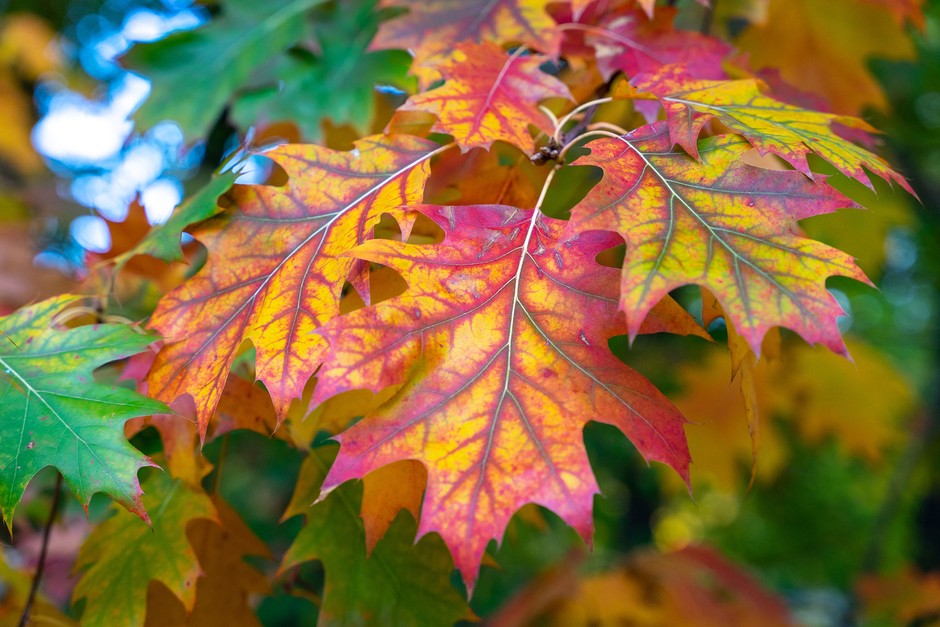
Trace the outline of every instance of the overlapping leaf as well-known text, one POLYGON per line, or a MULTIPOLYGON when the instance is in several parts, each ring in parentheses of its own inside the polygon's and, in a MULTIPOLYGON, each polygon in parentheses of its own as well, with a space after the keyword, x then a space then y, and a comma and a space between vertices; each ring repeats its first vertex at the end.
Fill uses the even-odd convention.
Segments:
POLYGON ((616 14, 601 21, 599 26, 587 28, 587 40, 595 48, 598 67, 603 75, 608 78, 618 71, 624 72, 629 78, 643 72, 653 72, 668 64, 681 64, 692 77, 717 79, 726 77, 722 67, 722 60, 731 52, 731 47, 720 40, 697 32, 677 29, 673 25, 677 11, 669 6, 658 9, 654 17, 648 17, 644 12, 637 8, 620 15, 616 14))
POLYGON ((260 627, 261 623, 254 614, 249 596, 270 593, 270 585, 263 573, 246 563, 245 556, 270 558, 268 548, 248 527, 235 510, 223 501, 215 497, 213 501, 219 518, 218 522, 207 518, 197 519, 187 526, 187 535, 203 572, 196 581, 195 603, 188 612, 186 606, 165 588, 152 585, 148 591, 146 627, 163 627, 171 625, 226 625, 242 627, 260 627))
POLYGON ((657 123, 620 138, 603 138, 588 143, 591 153, 575 163, 602 167, 605 177, 572 212, 571 228, 575 231, 608 230, 621 234, 628 244, 621 282, 621 304, 631 336, 637 333, 649 309, 674 287, 693 283, 710 289, 740 334, 757 354, 766 331, 779 325, 793 330, 812 343, 821 343, 838 353, 846 353, 836 320, 844 311, 824 288, 826 278, 836 275, 868 281, 849 255, 796 234, 794 221, 855 205, 819 177, 815 183, 796 171, 765 170, 744 164, 740 158, 751 146, 738 135, 721 135, 698 142, 700 162, 674 147, 665 123, 657 123))
POLYGON ((181 127, 187 140, 193 140, 206 135, 225 104, 234 92, 245 84, 257 68, 305 36, 304 12, 324 0, 278 0, 270 2, 256 2, 252 0, 227 0, 223 7, 223 15, 198 30, 173 34, 157 42, 135 46, 125 59, 131 68, 146 75, 153 83, 152 93, 135 115, 137 122, 145 128, 166 119, 172 119, 181 127))
MULTIPOLYGON (((332 346, 319 375, 313 401, 350 389, 365 388, 376 391, 405 380, 401 392, 339 436, 341 450, 323 485, 325 491, 399 460, 416 459, 427 468, 427 486, 418 533, 440 532, 468 586, 472 589, 487 542, 501 538, 510 517, 527 502, 549 507, 589 541, 592 528, 592 500, 598 490, 582 441, 582 427, 591 420, 613 424, 625 432, 646 459, 667 463, 686 479, 689 462, 681 416, 651 383, 617 359, 608 348, 608 338, 626 332, 617 313, 616 270, 596 264, 596 254, 621 242, 616 236, 600 233, 561 239, 565 223, 509 206, 491 205, 455 207, 425 206, 420 209, 446 231, 443 244, 422 246, 374 240, 356 249, 356 256, 391 267, 402 274, 410 287, 401 296, 339 318, 320 330, 332 346)), ((696 332, 697 324, 669 299, 651 317, 643 331, 696 332)))
POLYGON ((316 9, 311 16, 318 46, 316 53, 298 48, 278 58, 272 70, 248 90, 239 95, 232 108, 232 117, 243 129, 259 123, 278 121, 291 121, 297 124, 306 140, 321 142, 323 138, 322 122, 328 118, 334 125, 351 124, 360 135, 367 133, 375 113, 374 91, 377 85, 393 86, 407 90, 413 89, 414 80, 406 78, 411 62, 410 56, 402 50, 366 51, 376 30, 379 16, 374 9, 377 0, 346 0, 316 9))
POLYGON ((428 161, 438 145, 417 138, 376 136, 358 141, 353 152, 338 152, 315 146, 286 145, 266 153, 285 170, 291 179, 285 187, 260 186, 235 188, 233 195, 234 208, 200 226, 193 234, 211 250, 207 264, 195 277, 163 298, 150 322, 168 341, 156 359, 147 379, 151 395, 171 403, 184 394, 192 398, 202 436, 217 404, 230 367, 242 342, 249 339, 256 348, 256 374, 271 394, 279 417, 283 419, 292 400, 301 396, 305 384, 318 365, 326 344, 312 331, 339 313, 340 294, 355 260, 342 254, 366 239, 382 213, 400 214, 399 206, 420 202, 430 169, 428 161))
POLYGON ((796 626, 783 599, 764 587, 739 565, 731 562, 711 547, 693 545, 671 553, 658 553, 646 550, 635 553, 616 570, 590 574, 565 591, 566 596, 538 623, 562 627, 586 627, 590 625, 694 625, 698 627, 726 627, 730 625, 761 625, 767 627, 792 627, 796 626))
POLYGON ((881 86, 868 69, 868 61, 873 58, 910 59, 915 55, 911 39, 886 8, 894 0, 770 0, 765 20, 751 25, 735 41, 736 46, 748 55, 755 67, 777 67, 786 81, 826 98, 836 112, 857 115, 869 104, 886 110, 888 104, 881 86))
POLYGON ((143 626, 147 608, 147 589, 151 580, 159 581, 178 597, 187 610, 191 610, 196 602, 196 581, 202 571, 186 533, 189 522, 201 519, 218 520, 215 508, 207 495, 180 482, 173 482, 165 473, 153 474, 146 484, 148 494, 144 499, 152 514, 152 528, 119 511, 95 529, 82 546, 76 562, 76 569, 84 569, 73 593, 75 599, 86 599, 82 625, 106 627, 114 625, 143 626))
POLYGON ((148 521, 137 476, 139 469, 153 464, 124 438, 124 423, 135 416, 167 411, 163 404, 140 395, 129 389, 94 383, 93 371, 100 365, 141 352, 153 339, 124 325, 106 324, 64 330, 54 327, 54 317, 78 298, 70 296, 61 296, 37 304, 0 319, 0 503, 0 510, 7 525, 12 526, 14 511, 32 477, 48 465, 59 470, 81 503, 86 507, 96 492, 104 492, 143 519, 148 521))
POLYGON ((904 177, 894 171, 884 159, 838 136, 832 129, 833 123, 864 131, 875 131, 865 121, 854 117, 811 111, 783 103, 761 93, 761 82, 753 79, 730 81, 699 80, 690 78, 682 67, 673 64, 654 74, 640 76, 633 83, 638 89, 655 94, 663 102, 669 124, 671 138, 693 156, 698 156, 697 141, 701 130, 712 117, 745 136, 761 154, 771 153, 780 156, 805 175, 813 176, 806 158, 811 153, 821 156, 844 174, 872 187, 864 168, 913 192, 904 177))
POLYGON ((528 56, 508 55, 496 44, 485 42, 481 44, 467 43, 458 45, 450 57, 438 68, 445 79, 444 86, 412 96, 400 110, 419 110, 433 113, 439 118, 432 130, 451 134, 464 151, 476 147, 489 148, 495 140, 513 144, 530 154, 536 146, 528 128, 530 124, 549 136, 554 131, 550 118, 537 108, 539 101, 553 97, 572 98, 568 89, 560 80, 538 70, 545 58, 537 55, 528 56))
POLYGON ((183 232, 188 226, 211 217, 222 210, 217 203, 219 197, 232 187, 237 176, 234 171, 229 170, 211 178, 205 185, 176 208, 167 221, 149 230, 144 236, 131 250, 121 253, 114 259, 118 265, 125 265, 136 255, 148 255, 166 261, 182 260, 181 239, 183 232))
POLYGON ((412 70, 418 77, 424 88, 439 77, 438 67, 458 43, 490 41, 500 45, 512 43, 524 45, 552 55, 557 50, 558 40, 554 22, 544 10, 550 0, 386 0, 382 5, 408 9, 405 14, 382 24, 372 45, 374 49, 406 49, 412 53, 415 60, 412 70))
POLYGON ((359 516, 360 487, 353 485, 344 486, 311 508, 327 472, 328 456, 323 449, 312 451, 302 466, 294 495, 284 517, 306 516, 306 523, 285 555, 281 570, 286 570, 306 561, 321 559, 325 570, 325 584, 318 624, 326 626, 374 624, 404 626, 447 625, 474 617, 465 600, 451 585, 452 561, 439 539, 430 536, 414 542, 414 523, 403 514, 399 515, 386 536, 367 551, 365 530, 359 516))

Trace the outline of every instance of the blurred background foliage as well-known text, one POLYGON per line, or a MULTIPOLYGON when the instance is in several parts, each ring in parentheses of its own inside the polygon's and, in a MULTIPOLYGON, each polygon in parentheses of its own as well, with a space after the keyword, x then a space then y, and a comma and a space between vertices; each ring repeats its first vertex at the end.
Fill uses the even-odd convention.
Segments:
MULTIPOLYGON (((796 341, 787 334, 762 357, 755 374, 761 413, 761 448, 755 466, 740 391, 733 383, 720 319, 710 327, 719 344, 642 336, 630 350, 618 337, 614 350, 653 379, 694 422, 687 429, 692 453, 694 501, 673 474, 645 466, 624 438, 605 425, 591 425, 584 434, 603 494, 596 502, 597 533, 593 553, 551 514, 531 507, 516 515, 501 547, 492 546, 471 606, 494 624, 583 624, 593 620, 645 625, 689 624, 686 590, 704 581, 732 599, 714 611, 741 624, 775 624, 760 596, 736 579, 728 560, 741 564, 760 582, 779 593, 800 623, 808 625, 940 625, 940 324, 940 0, 923 4, 869 0, 716 0, 713 13, 680 1, 687 26, 698 29, 707 15, 712 31, 733 41, 756 67, 778 67, 779 76, 814 94, 831 110, 862 115, 885 133, 880 146, 911 180, 921 203, 879 182, 874 192, 834 175, 831 182, 870 210, 813 218, 802 225, 811 236, 854 254, 879 289, 834 279, 828 284, 850 314, 843 322, 855 364, 796 341)), ((94 263, 128 248, 203 184, 229 155, 276 141, 311 141, 345 149, 353 138, 381 129, 413 85, 405 52, 366 49, 386 13, 371 2, 280 1, 276 20, 268 3, 230 0, 219 5, 177 0, 0 0, 0 315, 52 294, 75 290, 96 297, 102 314, 141 319, 186 270, 180 266, 124 285, 116 298, 94 263)), ((298 517, 279 523, 303 460, 300 452, 280 440, 238 430, 207 445, 205 455, 215 465, 225 456, 220 492, 277 559, 249 558, 269 574, 300 528, 298 517)), ((269 625, 314 625, 324 579, 323 566, 313 561, 291 573, 257 601, 260 620, 269 625)), ((18 522, 16 546, 5 544, 0 569, 0 618, 24 596, 48 504, 33 497, 18 522)), ((77 504, 70 502, 53 536, 43 613, 76 615, 68 605, 75 551, 91 527, 77 504)), ((239 180, 259 183, 269 175, 264 159, 249 158, 239 180)), ((160 439, 146 430, 134 442, 158 453, 160 439)), ((51 475, 29 487, 36 496, 50 490, 51 475)), ((94 501, 90 520, 101 520, 108 503, 94 501)), ((458 182, 439 190, 441 197, 461 193, 458 182)), ((697 293, 679 293, 680 300, 695 308, 697 293)), ((496 169, 513 158, 497 154, 496 169)), ((216 481, 222 464, 205 480, 216 481)))

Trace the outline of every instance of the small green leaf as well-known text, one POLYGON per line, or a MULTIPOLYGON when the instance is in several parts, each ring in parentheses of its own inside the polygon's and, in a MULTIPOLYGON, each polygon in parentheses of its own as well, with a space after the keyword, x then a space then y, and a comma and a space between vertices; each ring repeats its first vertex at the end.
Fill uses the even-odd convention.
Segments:
POLYGON ((163 403, 144 397, 129 389, 97 384, 92 372, 103 364, 141 352, 154 339, 125 325, 105 324, 62 330, 53 327, 54 317, 79 297, 60 296, 23 309, 0 319, 0 512, 10 528, 14 511, 32 477, 46 466, 53 466, 60 471, 80 502, 86 507, 95 492, 104 492, 149 523, 137 477, 139 468, 154 465, 124 438, 124 424, 129 418, 170 411, 163 403))
POLYGON ((218 198, 232 186, 238 174, 231 170, 213 176, 209 182, 182 204, 176 208, 168 220, 162 224, 155 225, 133 249, 114 259, 120 267, 136 255, 149 255, 167 261, 179 260, 183 258, 180 242, 183 231, 189 226, 213 216, 223 210, 217 204, 218 198))
POLYGON ((472 619, 473 615, 465 600, 449 583, 453 568, 453 561, 439 536, 425 536, 415 543, 416 524, 407 514, 401 513, 367 558, 363 522, 359 515, 362 490, 361 483, 349 483, 331 492, 325 500, 309 508, 318 495, 333 452, 325 453, 320 449, 311 452, 301 469, 295 494, 285 516, 291 516, 307 511, 307 522, 285 555, 281 568, 282 572, 306 561, 317 559, 322 561, 327 574, 319 620, 320 625, 361 625, 366 624, 403 626, 448 625, 462 619, 472 619))
POLYGON ((73 594, 74 600, 87 599, 81 623, 87 627, 120 625, 125 626, 143 625, 146 617, 148 584, 152 579, 161 582, 191 610, 196 601, 196 580, 202 572, 195 552, 185 532, 189 523, 197 519, 218 520, 216 509, 207 495, 180 482, 173 482, 166 473, 153 473, 145 483, 148 493, 144 500, 152 514, 152 529, 116 508, 113 516, 98 526, 82 545, 76 563, 76 570, 86 569, 80 578, 73 594))

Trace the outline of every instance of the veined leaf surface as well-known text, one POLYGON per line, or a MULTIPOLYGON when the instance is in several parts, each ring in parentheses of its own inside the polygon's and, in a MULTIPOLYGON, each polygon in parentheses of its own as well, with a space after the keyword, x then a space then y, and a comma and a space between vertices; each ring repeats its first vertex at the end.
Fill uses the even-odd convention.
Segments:
POLYGON ((257 68, 305 37, 306 29, 303 14, 312 7, 321 4, 324 0, 271 0, 267 2, 255 2, 251 0, 227 0, 223 5, 223 16, 196 30, 175 33, 162 40, 151 43, 135 45, 125 60, 133 70, 147 75, 153 84, 152 93, 135 115, 138 125, 148 128, 167 118, 179 124, 188 142, 207 134, 231 94, 243 86, 257 68))
POLYGON ((12 527, 13 513, 32 477, 46 466, 53 466, 59 471, 85 508, 95 492, 104 492, 148 522, 137 475, 140 468, 154 465, 127 441, 124 435, 124 423, 133 417, 168 411, 164 404, 144 397, 129 389, 95 383, 93 372, 99 366, 143 351, 154 339, 125 325, 108 324, 62 329, 54 327, 54 318, 79 297, 60 296, 23 309, 0 319, 0 510, 8 527, 12 527))
POLYGON ((672 140, 694 156, 698 155, 697 142, 700 131, 712 117, 745 136, 761 154, 771 153, 780 156, 802 173, 813 176, 806 158, 812 152, 829 162, 845 175, 871 187, 865 168, 913 193, 907 181, 882 158, 836 134, 831 127, 834 122, 862 131, 875 131, 872 127, 859 118, 807 110, 778 101, 761 93, 762 82, 754 79, 727 81, 698 80, 689 77, 681 66, 673 65, 653 74, 639 76, 632 84, 640 90, 655 94, 662 102, 666 111, 672 140))
POLYGON ((522 44, 545 53, 554 54, 558 45, 558 34, 554 30, 555 23, 545 10, 548 0, 385 0, 383 6, 406 8, 407 12, 382 24, 372 45, 374 49, 400 48, 410 50, 415 59, 412 70, 425 88, 440 76, 437 67, 450 54, 456 44, 467 41, 476 42, 490 41, 500 45, 511 43, 522 44))
POLYGON ((419 110, 434 113, 439 119, 432 130, 451 134, 464 151, 474 147, 489 148, 494 141, 500 140, 512 144, 529 153, 534 151, 535 145, 527 126, 531 125, 548 135, 554 130, 548 116, 538 109, 538 102, 549 97, 572 98, 568 88, 558 79, 538 70, 545 57, 508 55, 496 44, 485 42, 481 44, 467 43, 460 45, 439 69, 445 80, 444 86, 411 97, 399 110, 419 110))
POLYGON ((656 123, 619 138, 601 138, 586 145, 592 152, 574 163, 599 166, 605 176, 572 212, 571 231, 609 230, 621 234, 628 244, 621 282, 621 304, 631 336, 636 335, 649 309, 671 290, 690 283, 708 288, 755 353, 759 354, 762 339, 768 330, 779 325, 795 331, 810 343, 821 343, 838 353, 846 352, 836 321, 843 311, 825 287, 825 279, 836 274, 869 282, 850 255, 799 235, 794 228, 797 220, 857 205, 827 184, 820 175, 814 182, 798 172, 766 170, 744 164, 740 158, 751 146, 739 135, 720 135, 699 142, 699 161, 675 148, 665 123, 656 123))
MULTIPOLYGON (((455 207, 425 206, 419 208, 446 231, 443 244, 422 246, 374 240, 356 249, 356 256, 391 267, 402 274, 409 286, 403 295, 337 319, 321 329, 332 349, 319 374, 314 401, 349 389, 364 388, 376 390, 405 381, 400 393, 339 436, 341 450, 324 483, 325 492, 397 460, 412 459, 424 463, 428 476, 418 535, 437 531, 449 547, 468 587, 472 589, 487 542, 501 538, 510 517, 527 502, 549 507, 589 541, 592 533, 592 501, 598 490, 582 440, 583 425, 592 420, 617 425, 646 459, 666 463, 687 479, 689 461, 681 415, 650 382, 612 355, 607 339, 626 332, 617 312, 616 270, 596 264, 596 254, 621 242, 615 235, 600 233, 561 238, 565 223, 534 212, 501 205, 455 207)), ((674 301, 667 300, 650 319, 644 331, 702 332, 674 301)))
POLYGON ((355 260, 343 254, 369 237, 382 212, 400 216, 399 206, 420 202, 436 144, 418 138, 376 136, 359 140, 354 151, 338 152, 316 146, 286 145, 265 153, 284 169, 291 178, 285 187, 262 186, 238 187, 233 192, 235 207, 198 227, 192 234, 210 249, 208 263, 197 275, 162 299, 150 322, 168 341, 157 357, 147 379, 151 395, 171 403, 184 394, 193 397, 201 436, 216 407, 232 363, 242 342, 250 339, 256 350, 256 374, 271 394, 279 417, 283 419, 292 400, 301 396, 305 384, 319 364, 326 343, 312 331, 339 313, 340 294, 355 260))
POLYGON ((82 625, 107 627, 115 625, 144 625, 147 607, 147 589, 151 579, 161 582, 181 601, 187 610, 192 610, 196 602, 197 579, 202 573, 195 551, 186 533, 188 525, 193 521, 203 519, 218 521, 218 515, 212 501, 205 493, 182 482, 172 481, 166 473, 155 473, 147 481, 148 494, 144 499, 153 515, 152 528, 118 510, 108 519, 97 527, 81 547, 76 563, 76 569, 84 569, 73 593, 74 599, 86 599, 82 625))

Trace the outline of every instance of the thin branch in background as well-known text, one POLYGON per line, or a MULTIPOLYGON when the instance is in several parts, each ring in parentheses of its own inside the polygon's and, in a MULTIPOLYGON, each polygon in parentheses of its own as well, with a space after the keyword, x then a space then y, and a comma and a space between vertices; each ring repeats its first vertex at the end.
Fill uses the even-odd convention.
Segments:
POLYGON ((58 512, 63 478, 61 473, 57 472, 52 503, 50 509, 49 516, 44 529, 40 553, 36 570, 32 583, 19 623, 19 627, 26 627, 29 622, 30 613, 41 582, 44 570, 51 530, 58 512))
POLYGON ((718 0, 710 0, 704 12, 702 22, 700 28, 700 32, 705 35, 709 35, 712 27, 715 10, 718 0))
POLYGON ((229 439, 230 433, 226 433, 223 438, 218 460, 216 464, 214 480, 211 493, 214 495, 218 495, 220 487, 221 476, 225 459, 228 451, 229 439))

